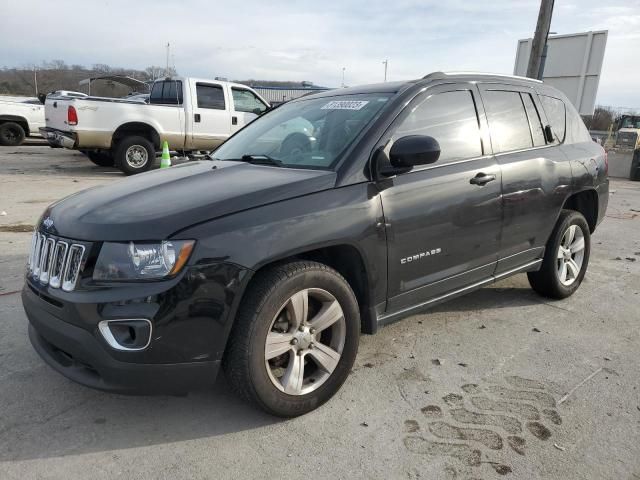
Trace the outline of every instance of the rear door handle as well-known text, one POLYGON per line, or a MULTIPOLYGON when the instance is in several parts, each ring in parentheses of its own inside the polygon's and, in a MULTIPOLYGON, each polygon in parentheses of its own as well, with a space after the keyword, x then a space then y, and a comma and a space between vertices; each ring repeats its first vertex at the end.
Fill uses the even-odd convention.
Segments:
POLYGON ((238 121, 238 120, 237 116, 232 116, 232 125, 237 125, 238 121))
POLYGON ((491 174, 488 175, 481 172, 471 179, 470 180, 470 184, 479 185, 479 186, 483 186, 490 182, 495 180, 497 175, 491 174))
POLYGON ((194 122, 199 123, 201 121, 201 117, 200 114, 194 114, 194 122))

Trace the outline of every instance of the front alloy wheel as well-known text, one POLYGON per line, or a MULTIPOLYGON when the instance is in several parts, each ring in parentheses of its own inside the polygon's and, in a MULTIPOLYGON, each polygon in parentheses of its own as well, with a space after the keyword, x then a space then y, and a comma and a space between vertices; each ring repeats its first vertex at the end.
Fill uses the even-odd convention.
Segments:
POLYGON ((223 366, 231 387, 240 395, 270 413, 281 417, 292 417, 304 414, 320 406, 336 393, 348 376, 356 356, 360 330, 360 322, 358 304, 350 285, 338 272, 326 265, 311 261, 300 260, 279 264, 258 272, 247 288, 234 324, 223 360, 223 366))
POLYGON ((271 328, 266 338, 265 349, 265 364, 269 377, 276 388, 290 395, 304 395, 321 387, 331 375, 340 361, 345 342, 346 328, 344 314, 339 303, 331 293, 321 289, 312 288, 299 291, 291 297, 274 317, 271 328))

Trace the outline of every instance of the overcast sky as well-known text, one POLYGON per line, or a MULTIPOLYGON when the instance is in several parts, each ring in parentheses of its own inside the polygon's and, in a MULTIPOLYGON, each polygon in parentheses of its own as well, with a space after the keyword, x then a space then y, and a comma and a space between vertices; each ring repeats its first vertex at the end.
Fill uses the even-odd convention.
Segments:
MULTIPOLYGON (((205 77, 223 76, 232 79, 308 80, 320 85, 340 86, 344 66, 348 85, 383 81, 383 60, 389 58, 388 80, 416 78, 432 71, 464 70, 512 73, 518 39, 532 37, 540 0, 468 0, 324 0, 320 1, 242 0, 227 2, 204 0, 19 0, 0 0, 2 23, 0 30, 0 66, 22 66, 59 58, 70 64, 90 65, 98 63, 137 68, 165 63, 165 44, 170 41, 173 61, 180 74, 205 77)), ((640 0, 557 0, 551 31, 562 33, 608 29, 609 37, 597 103, 622 107, 640 107, 640 0)))

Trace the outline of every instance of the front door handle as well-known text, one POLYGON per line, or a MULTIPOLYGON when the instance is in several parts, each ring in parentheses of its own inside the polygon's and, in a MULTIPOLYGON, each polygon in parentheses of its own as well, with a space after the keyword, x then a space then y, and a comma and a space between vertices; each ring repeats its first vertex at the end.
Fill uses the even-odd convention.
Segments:
POLYGON ((495 180, 497 175, 491 174, 488 175, 483 173, 479 173, 470 180, 470 184, 479 185, 479 186, 483 186, 490 182, 495 180))

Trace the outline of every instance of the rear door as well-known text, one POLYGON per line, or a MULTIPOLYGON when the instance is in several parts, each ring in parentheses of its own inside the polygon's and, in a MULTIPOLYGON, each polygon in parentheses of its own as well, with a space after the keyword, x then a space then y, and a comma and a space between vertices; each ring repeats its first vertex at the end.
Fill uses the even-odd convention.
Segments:
POLYGON ((571 184, 571 168, 557 142, 547 142, 543 126, 547 124, 536 92, 525 86, 490 84, 480 84, 480 88, 485 109, 494 153, 502 172, 504 219, 500 244, 500 256, 496 271, 498 275, 540 259, 544 252, 544 247, 555 223, 555 218, 571 184))
POLYGON ((387 311, 391 314, 490 278, 496 266, 502 220, 501 185, 501 170, 491 152, 485 135, 486 125, 477 89, 472 83, 434 87, 419 95, 408 105, 392 127, 392 133, 381 140, 385 150, 389 149, 394 140, 409 135, 427 135, 437 139, 441 148, 441 155, 437 162, 379 182, 386 224, 389 268, 387 311))
POLYGON ((231 114, 231 135, 235 132, 252 121, 267 110, 268 106, 251 90, 233 86, 231 92, 233 107, 231 114))
POLYGON ((190 122, 191 126, 192 145, 193 149, 212 150, 222 143, 231 135, 230 101, 223 85, 215 82, 204 82, 191 80, 191 105, 192 109, 190 122))

